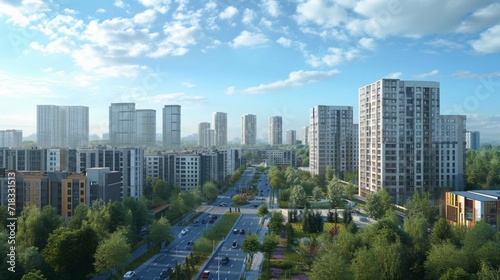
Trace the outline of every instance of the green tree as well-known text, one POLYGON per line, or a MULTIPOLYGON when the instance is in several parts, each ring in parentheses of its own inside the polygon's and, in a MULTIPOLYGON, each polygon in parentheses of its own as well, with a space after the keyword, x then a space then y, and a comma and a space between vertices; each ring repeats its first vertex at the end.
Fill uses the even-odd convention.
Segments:
POLYGON ((306 194, 302 186, 298 185, 296 185, 292 187, 290 195, 290 201, 293 208, 301 208, 305 207, 307 203, 307 199, 306 194))
POLYGON ((69 221, 67 227, 71 229, 78 229, 83 225, 86 220, 87 222, 87 217, 89 209, 88 208, 85 204, 80 204, 73 210, 73 215, 69 221))
POLYGON ((449 243, 439 243, 432 246, 428 254, 427 260, 425 261, 424 266, 426 273, 426 277, 429 279, 438 279, 442 275, 449 269, 461 268, 466 267, 466 259, 460 250, 456 248, 453 244, 449 243))
POLYGON ((43 263, 43 259, 40 253, 36 247, 32 246, 33 247, 23 248, 24 247, 18 248, 18 257, 19 263, 23 269, 24 273, 27 273, 33 270, 42 269, 43 263))
POLYGON ((353 272, 354 279, 361 280, 383 279, 387 279, 380 269, 380 267, 377 261, 375 254, 370 250, 363 248, 356 251, 355 256, 351 264, 351 268, 353 272))
POLYGON ((207 182, 201 186, 200 187, 200 195, 203 201, 212 202, 216 200, 217 198, 218 190, 216 185, 212 182, 207 182))
POLYGON ((55 271, 58 279, 86 279, 93 270, 94 256, 98 243, 98 234, 89 226, 84 226, 80 229, 76 230, 72 230, 65 228, 60 228, 56 230, 50 235, 46 246, 42 253, 42 255, 46 261, 55 271))
POLYGON ((108 232, 111 233, 115 232, 119 227, 124 227, 131 224, 132 220, 132 215, 128 208, 121 202, 115 201, 113 202, 109 201, 106 207, 106 211, 109 213, 109 221, 108 232))
POLYGON ((464 270, 463 268, 459 267, 457 268, 449 269, 438 279, 441 280, 467 280, 471 279, 471 275, 464 270))
POLYGON ((284 217, 281 211, 273 211, 271 215, 270 221, 269 224, 270 231, 272 234, 276 234, 279 235, 284 228, 284 223, 283 225, 284 219, 284 217))
POLYGON ((99 273, 108 273, 108 271, 111 275, 114 269, 120 270, 124 265, 126 265, 130 256, 130 246, 127 242, 127 239, 125 235, 122 231, 116 231, 110 235, 110 237, 101 242, 98 246, 96 251, 94 255, 95 260, 93 264, 96 272, 99 273))
POLYGON ((476 275, 478 280, 500 280, 500 266, 499 266, 495 268, 488 264, 484 262, 481 263, 481 267, 480 269, 476 275))
POLYGON ((274 250, 279 243, 279 239, 277 235, 273 234, 268 235, 264 236, 260 250, 261 251, 266 255, 268 259, 270 259, 274 250))
POLYGON ((448 242, 453 242, 454 240, 454 234, 451 227, 444 218, 440 218, 434 225, 433 229, 429 238, 432 245, 437 244, 448 242))
POLYGON ((334 280, 338 279, 349 280, 354 279, 353 273, 351 270, 351 266, 349 261, 348 261, 338 254, 334 252, 328 253, 321 254, 313 264, 312 267, 312 280, 334 280))
POLYGON ((147 207, 147 203, 146 199, 142 199, 138 201, 128 196, 124 201, 125 207, 130 211, 132 220, 131 223, 132 228, 136 233, 139 232, 142 226, 148 225, 152 217, 150 215, 147 207))
POLYGON ((325 174, 325 178, 327 181, 331 181, 332 180, 334 176, 334 172, 332 167, 328 166, 326 168, 325 174))
POLYGON ((242 251, 248 253, 250 256, 250 263, 252 263, 254 254, 259 251, 260 251, 260 246, 259 239, 258 235, 254 233, 250 233, 244 239, 241 247, 242 251))
POLYGON ((315 200, 320 201, 323 196, 323 191, 321 187, 317 186, 313 188, 313 196, 315 200))
POLYGON ((365 207, 367 211, 370 216, 376 219, 380 219, 381 218, 391 211, 391 206, 393 198, 389 195, 385 189, 372 193, 368 194, 366 198, 366 207, 365 207))
POLYGON ((348 199, 353 199, 353 195, 356 194, 358 194, 358 187, 351 183, 349 183, 345 186, 344 191, 348 199))
POLYGON ((405 206, 406 210, 406 216, 423 215, 429 224, 434 224, 436 220, 435 220, 438 215, 438 208, 435 206, 430 204, 431 198, 431 194, 427 192, 416 192, 411 199, 407 202, 405 206))
POLYGON ((260 217, 262 217, 268 214, 269 212, 269 210, 266 203, 262 203, 257 209, 257 211, 256 215, 260 217))
POLYGON ((47 279, 40 270, 33 270, 22 276, 21 280, 47 280, 47 279))
POLYGON ((41 211, 33 205, 24 209, 18 219, 18 224, 17 241, 21 247, 29 247, 34 246, 41 250, 46 246, 49 235, 56 229, 62 225, 62 218, 58 215, 56 209, 47 204, 41 211))
POLYGON ((165 181, 158 178, 156 178, 153 183, 153 187, 152 185, 153 191, 153 195, 163 200, 167 200, 169 192, 167 183, 165 181))
POLYGON ((193 245, 193 253, 198 254, 204 255, 208 255, 212 253, 213 249, 213 241, 205 237, 200 237, 193 245))
POLYGON ((172 236, 170 225, 168 221, 165 217, 161 217, 160 219, 154 222, 151 226, 149 237, 153 246, 155 246, 166 240, 172 236))

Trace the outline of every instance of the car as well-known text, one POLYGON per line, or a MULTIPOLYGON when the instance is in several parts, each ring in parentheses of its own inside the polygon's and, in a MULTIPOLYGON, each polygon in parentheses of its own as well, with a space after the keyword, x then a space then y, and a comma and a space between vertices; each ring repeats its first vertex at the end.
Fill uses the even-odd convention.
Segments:
POLYGON ((192 248, 193 244, 193 242, 192 241, 188 241, 185 247, 185 249, 189 249, 188 250, 192 248))
POLYGON ((241 229, 239 233, 242 235, 245 234, 245 230, 243 229, 241 229))
POLYGON ((210 271, 206 270, 204 271, 203 272, 201 276, 202 279, 209 279, 210 275, 210 271))
POLYGON ((232 242, 231 248, 236 249, 238 245, 238 243, 236 241, 236 240, 232 242))
POLYGON ((123 280, 130 280, 137 279, 137 273, 136 275, 135 271, 129 271, 125 273, 123 277, 123 280))
POLYGON ((259 205, 255 203, 255 204, 253 205, 256 209, 259 205))
POLYGON ((211 222, 211 224, 215 222, 214 218, 213 220, 212 218, 209 222, 210 224, 211 222))
POLYGON ((202 219, 202 224, 206 224, 206 220, 204 219, 202 219))
POLYGON ((239 230, 235 228, 233 231, 234 234, 238 234, 239 232, 239 230))
POLYGON ((213 214, 212 219, 216 220, 214 219, 217 219, 217 215, 214 215, 213 214))
POLYGON ((173 271, 172 268, 168 267, 167 268, 162 270, 160 273, 159 277, 161 280, 165 280, 169 278, 168 277, 172 274, 173 271))
POLYGON ((182 236, 183 235, 187 234, 188 230, 187 229, 183 229, 181 232, 182 236))
POLYGON ((229 261, 229 257, 226 255, 225 257, 221 258, 220 263, 224 265, 228 263, 229 261))
POLYGON ((198 224, 199 222, 198 218, 197 220, 196 218, 193 222, 194 224, 198 224))
POLYGON ((227 205, 227 204, 223 202, 218 205, 222 207, 228 206, 227 205))

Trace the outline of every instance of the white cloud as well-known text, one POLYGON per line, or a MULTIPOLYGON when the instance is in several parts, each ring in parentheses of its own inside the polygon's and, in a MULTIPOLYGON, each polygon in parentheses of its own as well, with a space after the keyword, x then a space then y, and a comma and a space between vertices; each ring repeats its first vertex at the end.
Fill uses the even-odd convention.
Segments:
POLYGON ((260 84, 259 86, 251 87, 242 90, 243 93, 251 94, 255 94, 264 93, 269 91, 280 90, 285 88, 301 86, 308 83, 319 82, 317 81, 328 79, 341 72, 337 70, 323 71, 310 71, 298 70, 290 73, 287 79, 274 82, 267 84, 260 84))
POLYGON ((256 15, 256 14, 253 10, 246 8, 248 9, 245 9, 242 20, 242 22, 248 25, 251 25, 252 21, 255 19, 256 15))
POLYGON ((226 89, 226 94, 229 95, 233 95, 235 91, 235 87, 233 86, 229 87, 226 89))
POLYGON ((347 50, 339 48, 329 48, 327 53, 320 57, 314 55, 310 55, 307 60, 308 64, 314 67, 317 67, 325 65, 328 66, 334 66, 346 62, 348 62, 360 56, 360 51, 357 49, 353 49, 347 50))
POLYGON ((45 46, 44 46, 37 42, 31 42, 30 44, 30 48, 36 50, 40 51, 44 53, 55 54, 67 54, 71 53, 73 49, 75 49, 76 45, 72 42, 68 41, 65 37, 60 37, 62 38, 57 38, 56 40, 52 41, 45 46))
POLYGON ((289 39, 282 37, 280 37, 276 42, 283 46, 288 48, 292 46, 291 45, 292 41, 289 39))
POLYGON ((240 35, 233 39, 231 46, 234 48, 253 46, 256 46, 266 44, 269 40, 264 34, 254 33, 245 30, 240 33, 240 35))
POLYGON ((360 38, 358 42, 361 47, 362 47, 369 50, 374 50, 376 46, 375 42, 373 38, 360 38))
POLYGON ((438 48, 455 49, 459 49, 463 48, 463 45, 459 43, 443 39, 435 39, 424 43, 427 45, 438 48))
POLYGON ((115 0, 113 4, 115 6, 119 8, 123 8, 124 6, 124 2, 121 0, 115 0))
POLYGON ((95 11, 98 13, 104 13, 107 11, 105 9, 101 8, 100 8, 95 11))
POLYGON ((273 17, 275 17, 279 16, 280 13, 279 6, 278 2, 275 0, 262 0, 262 4, 261 4, 266 13, 273 17))
POLYGON ((224 19, 230 19, 234 17, 238 12, 238 9, 232 6, 228 6, 224 11, 219 14, 219 18, 224 19))
POLYGON ((148 9, 141 13, 137 13, 133 18, 133 22, 136 24, 141 25, 147 25, 155 21, 156 17, 156 13, 155 10, 151 9, 148 9))
POLYGON ((138 0, 142 5, 148 8, 152 8, 156 11, 162 14, 163 14, 167 13, 170 7, 169 7, 171 3, 171 0, 138 0))
POLYGON ((471 41, 470 43, 473 48, 476 52, 483 53, 491 53, 500 52, 500 24, 490 28, 480 34, 480 38, 476 40, 471 41))
POLYGON ((196 86, 195 84, 187 82, 182 82, 182 86, 186 87, 187 88, 192 88, 196 86))
POLYGON ((439 74, 439 70, 433 70, 427 73, 424 73, 415 75, 415 78, 417 78, 421 79, 430 77, 435 76, 439 74))
POLYGON ((462 21, 456 30, 458 32, 470 33, 479 31, 480 30, 487 26, 491 26, 500 21, 500 3, 494 3, 490 5, 482 8, 476 11, 462 21))
POLYGON ((393 72, 388 74, 383 78, 392 79, 400 79, 401 75, 402 77, 402 72, 393 72))
POLYGON ((9 18, 5 22, 23 27, 27 26, 33 22, 40 20, 45 16, 43 12, 47 10, 43 1, 39 0, 25 0, 18 4, 17 1, 11 1, 11 4, 3 2, 0 2, 0 18, 4 15, 9 18))
POLYGON ((320 0, 308 0, 297 5, 297 13, 295 17, 297 22, 301 25, 305 25, 310 22, 314 23, 324 28, 329 28, 337 26, 341 23, 347 21, 347 13, 345 9, 335 3, 328 4, 332 1, 320 0))

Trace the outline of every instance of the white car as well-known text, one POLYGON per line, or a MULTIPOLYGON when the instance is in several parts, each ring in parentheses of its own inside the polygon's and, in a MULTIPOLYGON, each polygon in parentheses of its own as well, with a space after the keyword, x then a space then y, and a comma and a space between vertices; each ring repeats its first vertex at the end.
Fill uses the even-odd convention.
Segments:
POLYGON ((227 204, 223 202, 218 205, 222 207, 228 206, 227 205, 227 204))
POLYGON ((187 229, 183 229, 181 232, 182 235, 184 235, 189 231, 187 229))

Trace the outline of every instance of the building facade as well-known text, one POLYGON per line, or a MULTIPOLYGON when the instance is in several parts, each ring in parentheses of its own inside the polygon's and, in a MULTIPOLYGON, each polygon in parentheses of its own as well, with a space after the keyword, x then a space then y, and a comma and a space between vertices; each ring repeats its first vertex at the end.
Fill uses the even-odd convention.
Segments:
POLYGON ((282 117, 280 116, 273 116, 269 118, 269 144, 272 145, 279 145, 283 144, 282 138, 283 136, 282 117))
POLYGON ((287 131, 286 132, 286 144, 289 145, 296 145, 297 140, 296 137, 296 131, 294 130, 289 130, 287 131))
POLYGON ((110 145, 114 147, 132 147, 136 146, 137 140, 137 131, 135 103, 112 103, 109 109, 109 131, 110 145))
POLYGON ((256 115, 251 114, 247 114, 247 115, 242 116, 242 131, 241 144, 244 145, 254 145, 256 144, 257 134, 257 120, 256 115))
POLYGON ((309 154, 310 173, 313 175, 326 173, 326 168, 330 167, 334 170, 335 174, 341 178, 345 171, 355 171, 354 152, 355 147, 352 141, 353 135, 353 110, 352 106, 332 106, 318 105, 310 109, 309 142, 310 156, 309 154))
POLYGON ((140 110, 136 110, 136 122, 137 126, 136 133, 137 131, 136 142, 137 146, 146 147, 156 147, 156 110, 146 109, 142 109, 140 110))
POLYGON ((44 148, 75 148, 88 147, 89 135, 89 108, 82 106, 66 106, 44 105, 37 105, 37 146, 44 148))
POLYGON ((172 150, 179 150, 181 147, 181 105, 165 105, 163 109, 163 147, 172 150))
POLYGON ((479 150, 480 148, 480 132, 478 131, 467 131, 466 134, 466 149, 469 150, 479 150))
POLYGON ((402 81, 398 79, 383 79, 359 88, 359 192, 362 197, 385 188, 395 199, 395 203, 403 203, 411 197, 417 191, 425 191, 432 192, 441 187, 449 187, 455 190, 463 190, 465 185, 465 116, 442 116, 439 111, 440 97, 440 88, 438 82, 423 81, 402 81))
POLYGON ((269 150, 265 150, 265 157, 264 161, 267 166, 277 165, 280 166, 284 165, 288 166, 297 167, 297 160, 295 150, 285 150, 271 149, 267 149, 269 150))
POLYGON ((483 220, 489 225, 494 232, 500 232, 500 190, 476 190, 472 191, 460 191, 446 192, 446 219, 450 225, 464 225, 469 229, 475 226, 478 221, 483 220))
POLYGON ((213 128, 215 131, 215 146, 219 147, 228 145, 227 144, 227 113, 221 112, 214 112, 212 118, 213 128))
POLYGON ((205 131, 209 129, 210 129, 210 123, 206 122, 203 122, 198 124, 198 146, 203 147, 210 147, 205 145, 208 142, 205 137, 206 136, 205 131))
POLYGON ((22 147, 22 130, 15 130, 11 129, 13 130, 0 130, 0 147, 22 147))
POLYGON ((302 128, 302 144, 306 146, 310 145, 309 144, 309 126, 306 126, 302 128))

